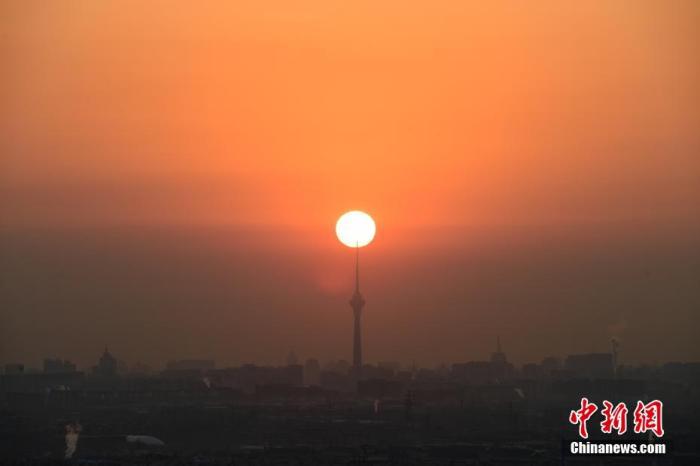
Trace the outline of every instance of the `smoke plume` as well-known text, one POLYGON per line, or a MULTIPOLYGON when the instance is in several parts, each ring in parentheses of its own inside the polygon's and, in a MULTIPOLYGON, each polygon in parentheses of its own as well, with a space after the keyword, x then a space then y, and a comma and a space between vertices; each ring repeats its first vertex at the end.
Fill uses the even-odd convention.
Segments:
POLYGON ((65 426, 66 433, 65 438, 66 446, 65 455, 65 459, 70 459, 76 451, 79 437, 82 427, 79 423, 73 422, 65 426))

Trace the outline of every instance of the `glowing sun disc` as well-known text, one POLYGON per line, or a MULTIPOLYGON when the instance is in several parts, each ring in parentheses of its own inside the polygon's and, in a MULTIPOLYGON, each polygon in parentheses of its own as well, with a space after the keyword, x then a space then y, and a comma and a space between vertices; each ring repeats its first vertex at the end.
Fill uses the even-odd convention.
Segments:
POLYGON ((376 228, 374 220, 367 214, 361 211, 349 211, 342 215, 338 220, 336 224, 336 234, 341 243, 349 247, 362 247, 368 245, 373 239, 376 232, 376 228))

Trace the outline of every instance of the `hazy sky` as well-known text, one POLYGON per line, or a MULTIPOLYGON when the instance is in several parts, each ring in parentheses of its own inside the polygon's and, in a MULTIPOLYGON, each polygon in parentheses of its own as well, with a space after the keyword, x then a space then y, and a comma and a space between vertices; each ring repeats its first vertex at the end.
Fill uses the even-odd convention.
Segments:
POLYGON ((700 1, 485 2, 447 1, 264 2, 10 1, 0 3, 0 362, 35 363, 47 355, 93 364, 106 343, 120 359, 158 364, 169 358, 214 357, 223 364, 250 361, 281 363, 291 347, 302 357, 350 359, 352 253, 334 239, 333 224, 342 211, 357 208, 370 212, 378 223, 377 241, 363 250, 365 356, 370 361, 386 359, 432 363, 487 358, 499 333, 510 358, 521 363, 552 354, 608 350, 611 336, 621 339, 621 361, 700 359, 700 255, 700 1))

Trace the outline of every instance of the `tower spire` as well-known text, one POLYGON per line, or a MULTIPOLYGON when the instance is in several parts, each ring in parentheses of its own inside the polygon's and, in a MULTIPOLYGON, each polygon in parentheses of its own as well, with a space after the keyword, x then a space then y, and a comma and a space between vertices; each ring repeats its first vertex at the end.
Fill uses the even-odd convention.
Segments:
POLYGON ((356 285, 355 289, 356 293, 359 293, 359 244, 358 244, 355 249, 356 249, 356 285))

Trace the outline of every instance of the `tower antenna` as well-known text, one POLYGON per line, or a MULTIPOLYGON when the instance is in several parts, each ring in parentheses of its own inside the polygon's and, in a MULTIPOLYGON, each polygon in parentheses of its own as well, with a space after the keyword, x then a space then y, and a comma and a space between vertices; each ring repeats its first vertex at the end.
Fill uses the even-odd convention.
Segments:
POLYGON ((356 285, 355 289, 358 294, 359 292, 359 243, 356 244, 358 244, 355 249, 356 249, 356 285))

